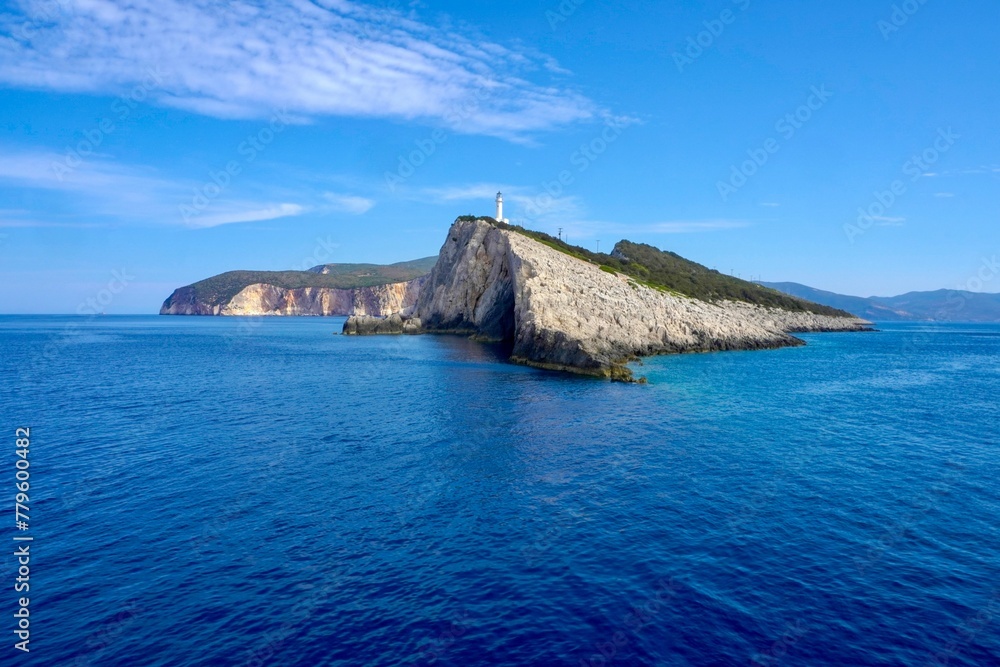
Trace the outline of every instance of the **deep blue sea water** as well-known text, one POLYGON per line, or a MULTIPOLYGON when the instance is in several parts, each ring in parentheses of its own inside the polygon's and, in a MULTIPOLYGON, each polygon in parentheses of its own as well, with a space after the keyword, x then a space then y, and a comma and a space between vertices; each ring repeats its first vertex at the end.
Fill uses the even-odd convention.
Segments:
POLYGON ((14 557, 1 555, 0 665, 1000 665, 1000 325, 886 325, 880 333, 808 335, 806 348, 655 358, 637 369, 651 384, 626 386, 504 364, 497 349, 454 337, 341 337, 339 319, 265 319, 134 317, 1 317, 0 321, 1 429, 9 439, 0 466, 5 539, 13 544, 14 427, 31 426, 31 654, 14 655, 14 557))

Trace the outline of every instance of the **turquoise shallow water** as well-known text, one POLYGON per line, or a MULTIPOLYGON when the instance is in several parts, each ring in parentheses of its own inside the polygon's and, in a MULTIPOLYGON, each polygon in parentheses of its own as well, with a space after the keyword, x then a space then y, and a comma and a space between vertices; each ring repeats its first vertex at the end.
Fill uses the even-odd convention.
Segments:
MULTIPOLYGON (((497 349, 450 337, 348 338, 334 335, 342 320, 125 317, 1 317, 2 424, 11 434, 5 464, 13 475, 13 428, 32 426, 32 652, 26 661, 4 648, 0 663, 51 665, 780 665, 1000 665, 1000 327, 984 325, 893 325, 876 334, 810 334, 803 349, 655 358, 638 368, 651 384, 631 387, 505 365, 497 349)), ((12 582, 15 564, 7 555, 1 576, 12 582)), ((10 589, 0 603, 13 611, 16 597, 10 589)))

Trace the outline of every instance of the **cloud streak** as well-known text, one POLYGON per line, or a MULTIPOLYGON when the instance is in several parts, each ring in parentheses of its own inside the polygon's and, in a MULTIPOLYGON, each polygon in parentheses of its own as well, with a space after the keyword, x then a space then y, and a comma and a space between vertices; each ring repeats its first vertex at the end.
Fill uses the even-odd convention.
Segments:
POLYGON ((425 24, 398 12, 365 6, 348 0, 263 0, 258 3, 162 0, 133 0, 127 4, 104 0, 58 0, 63 11, 51 11, 52 0, 25 0, 17 12, 0 16, 0 30, 11 37, 0 37, 0 82, 22 88, 121 95, 145 79, 153 68, 163 77, 150 96, 157 103, 220 118, 263 118, 280 107, 303 122, 322 116, 376 117, 413 120, 453 127, 456 131, 513 138, 592 118, 601 113, 587 97, 548 80, 562 75, 556 63, 542 55, 519 51, 425 24), (457 122, 457 112, 486 95, 488 104, 475 104, 476 114, 457 122))
POLYGON ((6 188, 17 190, 33 189, 48 192, 44 200, 63 212, 56 214, 44 210, 0 209, 0 227, 84 227, 126 223, 182 225, 193 228, 205 228, 228 224, 264 221, 332 211, 360 215, 376 205, 374 200, 350 194, 321 193, 304 188, 291 192, 260 188, 251 183, 254 199, 241 199, 238 193, 212 202, 206 210, 186 219, 178 211, 178 203, 187 201, 196 182, 188 180, 163 178, 152 168, 130 165, 119 165, 102 158, 92 157, 69 173, 57 173, 53 168, 60 156, 54 153, 39 151, 12 151, 0 149, 0 194, 6 188), (299 198, 303 203, 281 201, 287 198, 299 198))
POLYGON ((216 214, 194 217, 191 221, 191 226, 201 228, 218 226, 227 224, 264 221, 296 216, 304 213, 306 209, 300 205, 289 203, 282 203, 261 208, 245 208, 216 214))
POLYGON ((374 200, 360 196, 339 194, 330 192, 325 192, 322 197, 330 204, 333 209, 357 215, 360 215, 365 213, 375 206, 376 202, 374 200))

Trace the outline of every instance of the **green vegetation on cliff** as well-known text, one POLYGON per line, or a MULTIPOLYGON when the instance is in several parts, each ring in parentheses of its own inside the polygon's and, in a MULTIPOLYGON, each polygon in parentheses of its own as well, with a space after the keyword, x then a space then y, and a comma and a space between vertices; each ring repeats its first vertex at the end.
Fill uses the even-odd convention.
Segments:
POLYGON ((412 280, 429 273, 438 259, 434 256, 390 265, 362 264, 330 264, 318 266, 306 271, 229 271, 192 284, 197 300, 208 305, 222 305, 227 303, 237 294, 249 285, 258 284, 267 284, 286 289, 297 289, 311 287, 345 289, 376 286, 412 280))
MULTIPOLYGON (((672 252, 664 251, 649 245, 635 243, 625 240, 618 242, 611 254, 593 252, 581 247, 568 244, 547 234, 508 224, 486 217, 479 218, 499 228, 516 232, 529 237, 545 245, 582 260, 596 264, 604 271, 622 273, 649 287, 711 302, 726 300, 739 301, 796 312, 809 312, 822 315, 850 317, 848 312, 797 298, 770 288, 729 276, 686 259, 672 252)), ((477 219, 471 216, 463 216, 459 219, 477 219)))

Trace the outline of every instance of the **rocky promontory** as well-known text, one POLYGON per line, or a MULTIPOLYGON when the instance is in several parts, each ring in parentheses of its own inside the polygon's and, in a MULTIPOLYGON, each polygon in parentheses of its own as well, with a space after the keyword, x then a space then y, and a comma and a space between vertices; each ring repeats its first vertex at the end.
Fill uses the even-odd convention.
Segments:
POLYGON ((384 315, 410 308, 414 305, 424 277, 405 282, 350 289, 307 287, 290 289, 264 283, 254 283, 242 289, 231 298, 222 303, 208 303, 199 299, 193 287, 178 288, 164 303, 160 311, 160 315, 278 316, 317 316, 384 315))
MULTIPOLYGON (((738 286, 735 295, 745 294, 759 304, 730 298, 698 299, 625 272, 650 273, 645 265, 630 262, 624 252, 648 252, 649 246, 618 244, 617 269, 576 254, 570 249, 487 219, 459 219, 450 229, 433 270, 420 284, 414 305, 348 319, 343 331, 348 334, 385 333, 454 333, 513 343, 512 361, 537 367, 628 380, 632 374, 624 364, 638 357, 656 354, 772 348, 804 344, 791 333, 798 332, 867 330, 871 324, 849 314, 798 301, 738 286)), ((664 262, 685 262, 706 272, 702 282, 720 275, 668 253, 664 262)))
POLYGON ((422 283, 437 261, 437 256, 387 265, 365 264, 328 264, 316 266, 306 271, 229 271, 175 290, 164 302, 159 312, 163 315, 258 316, 313 316, 386 315, 410 308, 414 305, 422 283))

